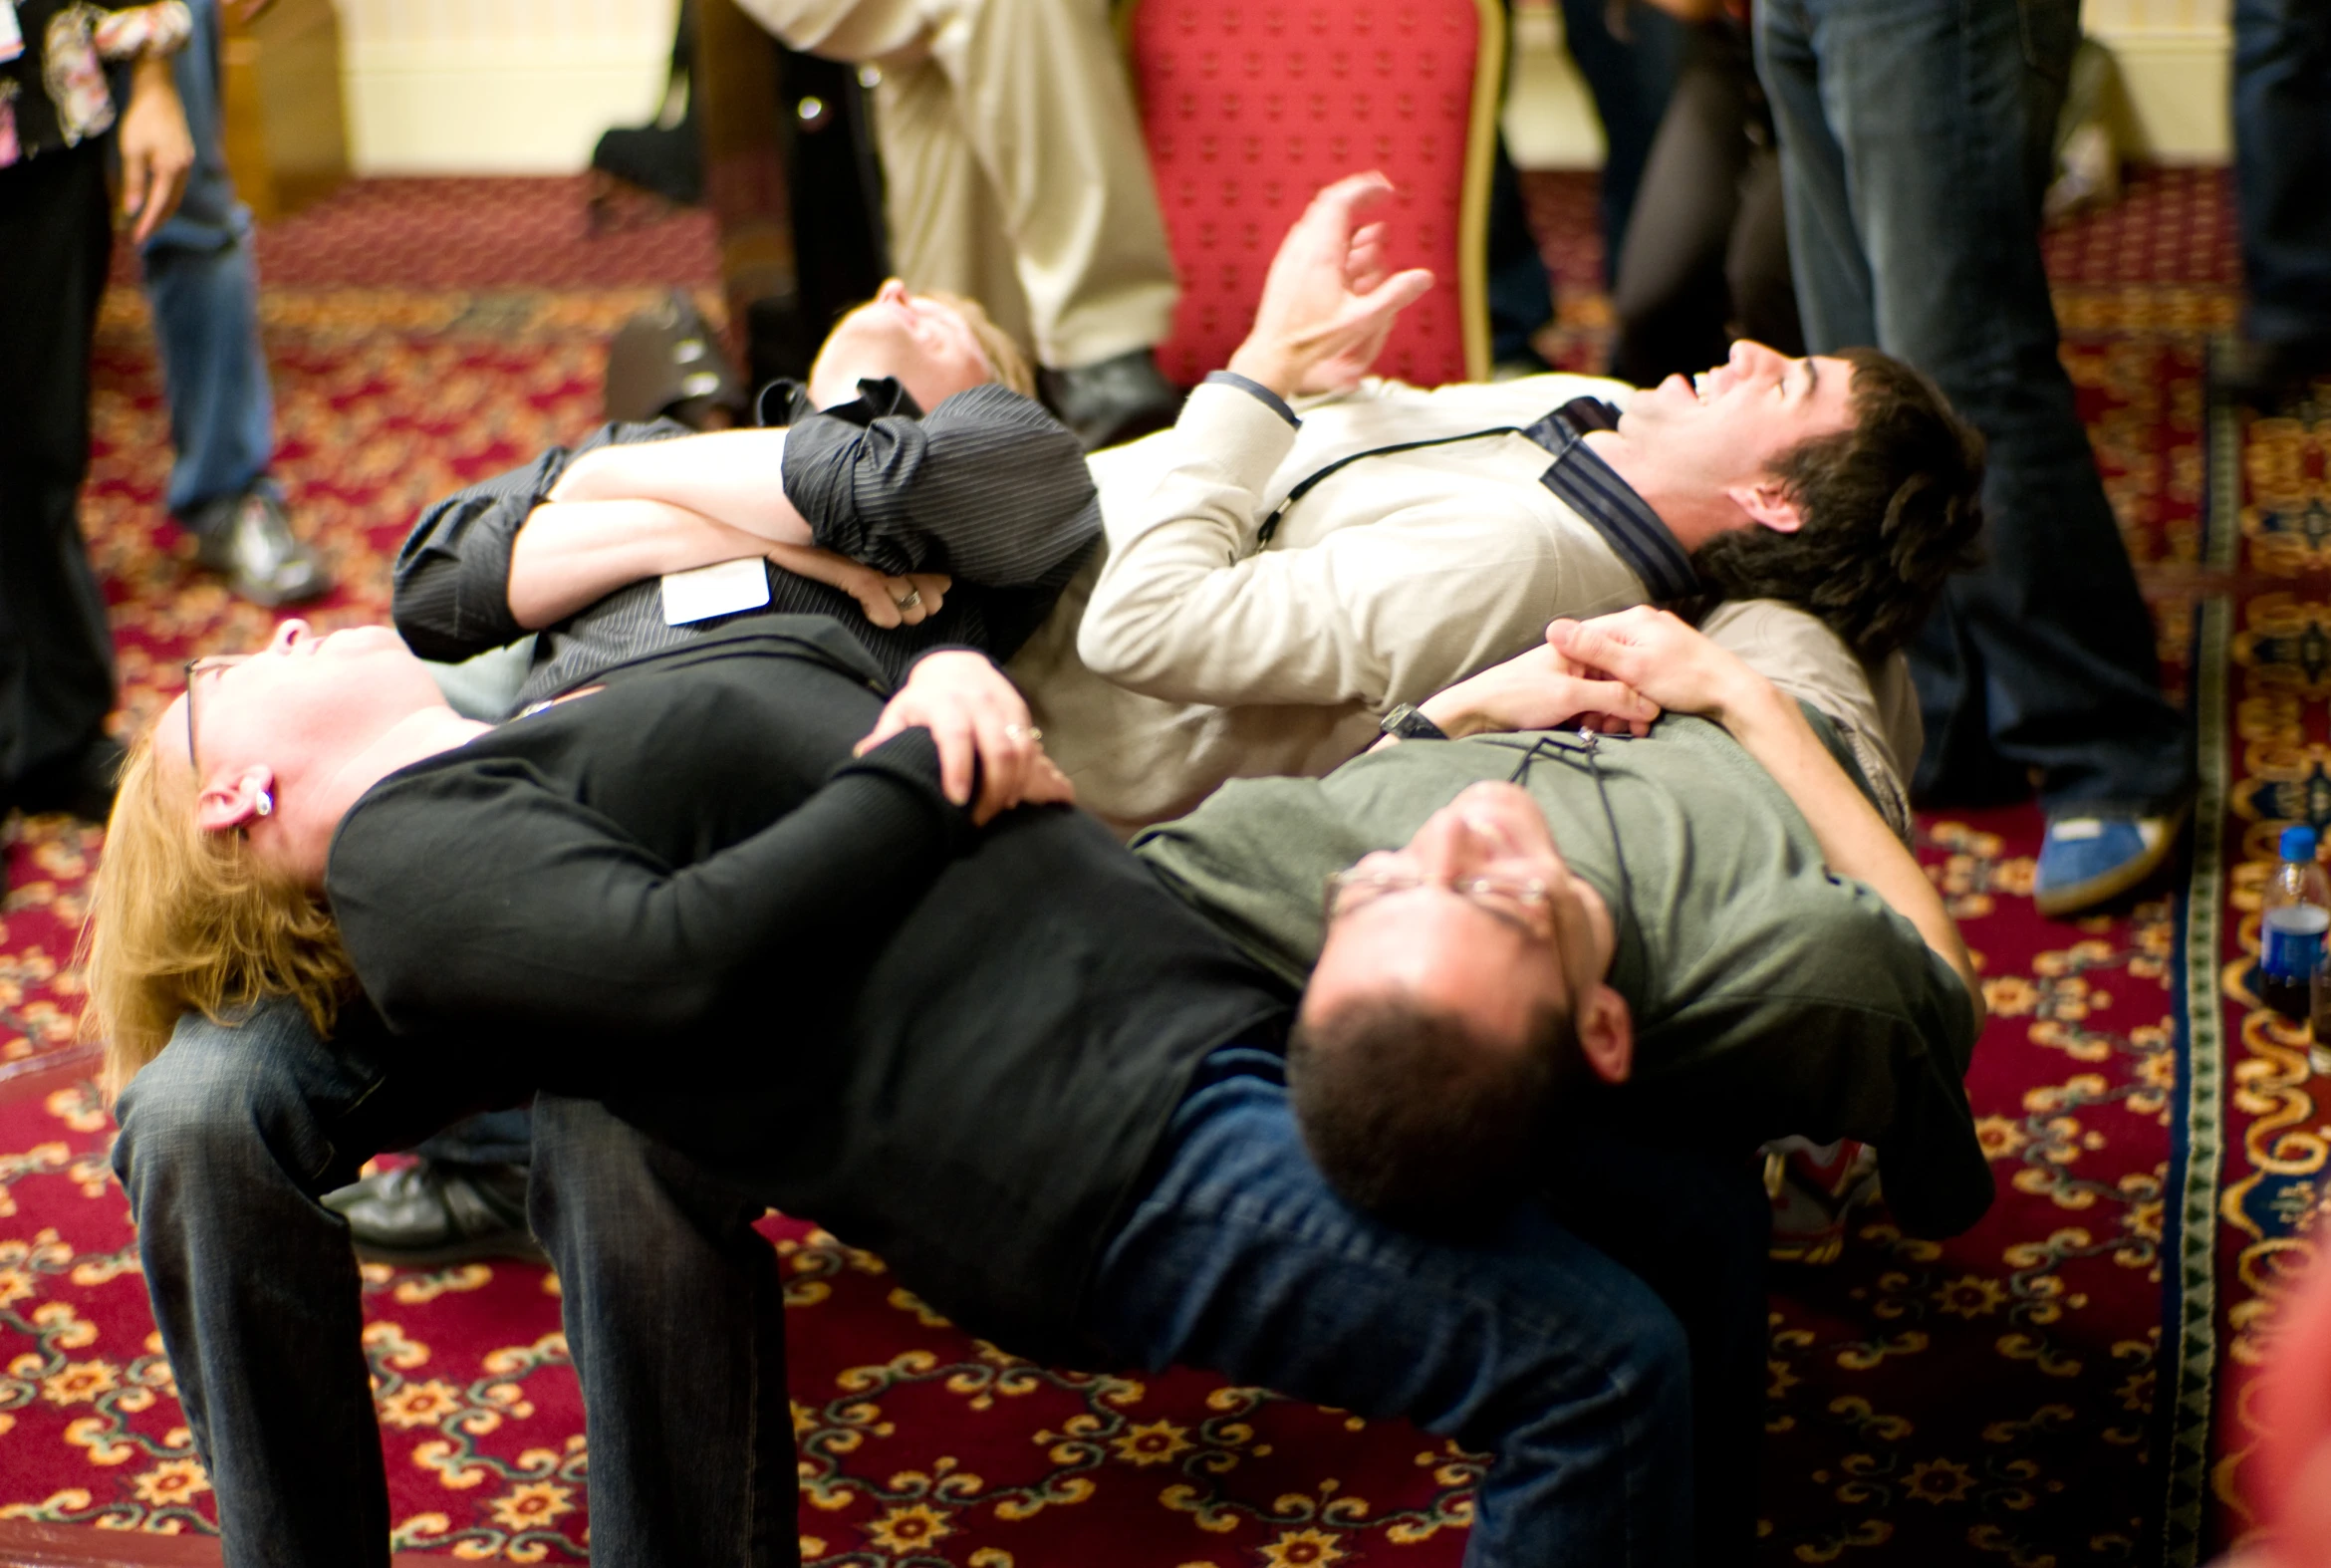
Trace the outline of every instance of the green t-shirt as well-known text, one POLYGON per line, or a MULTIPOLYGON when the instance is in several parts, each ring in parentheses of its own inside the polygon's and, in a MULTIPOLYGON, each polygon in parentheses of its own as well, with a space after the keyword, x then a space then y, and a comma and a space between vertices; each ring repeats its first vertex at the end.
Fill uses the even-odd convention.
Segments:
POLYGON ((1606 899, 1618 941, 1608 979, 1631 1006, 1637 1039, 1631 1080, 1609 1093, 1609 1114, 1645 1133, 1743 1150, 1781 1135, 1862 1139, 1879 1150, 1888 1197, 1905 1226, 1925 1234, 1953 1234, 1981 1215, 1993 1192, 1962 1086, 1978 1023, 1962 982, 1908 922, 1862 884, 1830 875, 1808 823, 1771 777, 1716 724, 1669 715, 1641 740, 1602 739, 1592 754, 1568 731, 1407 743, 1358 757, 1325 778, 1232 781, 1187 817, 1142 834, 1134 847, 1162 876, 1267 965, 1299 985, 1319 952, 1325 878, 1374 850, 1399 847, 1465 786, 1488 778, 1522 783, 1542 809, 1566 862, 1606 899))

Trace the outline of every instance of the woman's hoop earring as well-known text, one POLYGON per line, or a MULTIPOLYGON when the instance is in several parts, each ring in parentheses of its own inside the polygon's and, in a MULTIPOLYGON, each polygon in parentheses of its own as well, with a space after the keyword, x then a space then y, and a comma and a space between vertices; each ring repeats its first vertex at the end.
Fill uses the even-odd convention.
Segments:
POLYGON ((263 818, 271 815, 275 805, 271 793, 263 787, 258 794, 255 806, 256 815, 263 818))

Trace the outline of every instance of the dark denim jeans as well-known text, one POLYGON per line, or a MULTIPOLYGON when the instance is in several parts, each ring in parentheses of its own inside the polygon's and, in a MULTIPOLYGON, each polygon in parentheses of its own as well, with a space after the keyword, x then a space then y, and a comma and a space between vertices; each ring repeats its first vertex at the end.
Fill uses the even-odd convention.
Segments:
POLYGON ((207 501, 241 494, 263 478, 274 454, 272 393, 258 324, 252 216, 233 190, 225 159, 220 95, 220 0, 190 0, 194 32, 172 64, 195 151, 195 162, 180 206, 143 247, 144 281, 153 312, 177 456, 167 485, 167 507, 181 518, 207 501))
POLYGON ((2271 343, 2331 343, 2331 199, 2324 188, 2331 177, 2331 7, 2319 0, 2235 0, 2232 20, 2234 43, 2233 110, 2242 252, 2247 293, 2245 333, 2254 340, 2271 343))
MULTIPOLYGON (((401 1147, 475 1109, 458 1063, 394 1069, 319 1042, 298 1009, 275 1003, 233 1029, 190 1018, 121 1099, 114 1165, 131 1203, 148 1291, 194 1439, 216 1492, 230 1568, 388 1565, 389 1523, 380 1440, 364 1354, 358 1272, 343 1219, 316 1201, 378 1150, 401 1147)), ((593 1559, 604 1568, 762 1568, 798 1560, 791 1431, 782 1375, 781 1289, 772 1248, 748 1227, 761 1211, 592 1104, 541 1096, 536 1103, 532 1222, 562 1272, 564 1322, 590 1417, 593 1559)))
POLYGON ((1119 1359, 1150 1370, 1182 1363, 1372 1418, 1402 1417, 1495 1457, 1479 1488, 1466 1568, 1693 1562, 1687 1355, 1677 1322, 1647 1286, 1529 1204, 1488 1238, 1466 1245, 1427 1241, 1374 1222, 1338 1201, 1307 1158, 1272 1060, 1254 1052, 1226 1052, 1176 1114, 1154 1181, 1104 1253, 1086 1309, 1086 1330, 1119 1359), (1260 1072, 1237 1073, 1239 1056, 1260 1072))
POLYGON ((2078 0, 1768 0, 1756 7, 1757 62, 1779 133, 1789 237, 1806 340, 1815 353, 1872 344, 1926 371, 1988 441, 1986 564, 1955 579, 1911 653, 1928 736, 1916 786, 1930 798, 1964 801, 2020 796, 2033 769, 2050 811, 2145 812, 2173 807, 2189 790, 2193 766, 2184 722, 2160 695, 2152 633, 2064 372, 2037 232, 2053 132, 2078 32, 2078 0))

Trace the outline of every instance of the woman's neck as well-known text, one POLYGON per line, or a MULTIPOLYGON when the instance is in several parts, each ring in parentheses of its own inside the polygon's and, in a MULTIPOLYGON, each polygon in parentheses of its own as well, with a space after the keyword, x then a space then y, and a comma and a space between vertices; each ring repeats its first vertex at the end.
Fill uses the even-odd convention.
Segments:
POLYGON ((464 744, 494 726, 460 716, 448 706, 430 706, 402 716, 335 767, 284 790, 275 825, 286 855, 310 888, 322 890, 332 838, 345 816, 369 790, 397 770, 464 744))

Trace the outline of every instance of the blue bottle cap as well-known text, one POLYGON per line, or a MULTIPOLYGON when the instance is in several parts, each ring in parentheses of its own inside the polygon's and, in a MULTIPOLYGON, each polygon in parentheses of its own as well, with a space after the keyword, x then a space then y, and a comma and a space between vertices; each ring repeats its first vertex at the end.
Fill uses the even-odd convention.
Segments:
POLYGON ((2285 861, 2311 862, 2315 859, 2317 840, 2314 828, 2307 825, 2296 825, 2284 829, 2280 837, 2279 846, 2280 857, 2285 861))

